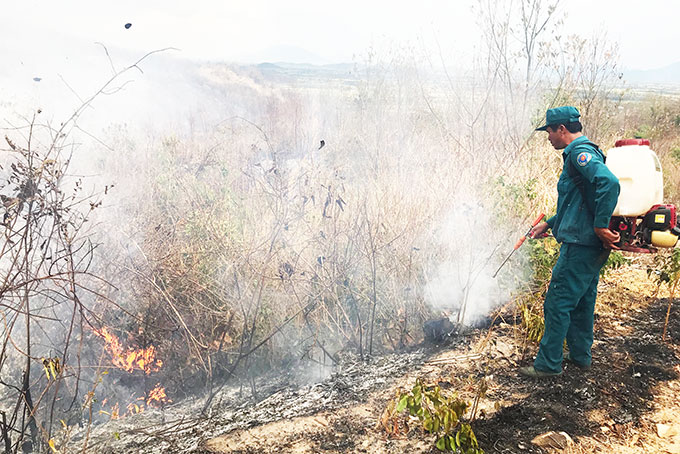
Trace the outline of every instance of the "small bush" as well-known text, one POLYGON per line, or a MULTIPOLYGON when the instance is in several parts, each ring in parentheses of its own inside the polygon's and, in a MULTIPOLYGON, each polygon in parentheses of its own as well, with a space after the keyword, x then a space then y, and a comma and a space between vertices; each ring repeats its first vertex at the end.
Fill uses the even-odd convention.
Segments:
POLYGON ((654 129, 652 126, 646 125, 641 125, 634 133, 634 137, 637 138, 642 138, 646 139, 650 138, 651 135, 653 135, 654 129))
POLYGON ((674 294, 680 281, 680 249, 675 248, 670 251, 665 251, 657 254, 654 260, 654 267, 647 270, 648 276, 656 282, 659 288, 665 283, 668 287, 670 292, 667 312, 662 337, 665 340, 674 294))
MULTIPOLYGON (((393 433, 398 432, 397 416, 407 409, 410 416, 418 419, 426 432, 434 434, 436 438, 435 444, 436 448, 442 451, 452 451, 457 453, 474 454, 483 454, 484 452, 479 446, 474 433, 469 423, 462 420, 463 416, 467 409, 469 404, 455 395, 448 396, 443 394, 439 385, 426 385, 418 378, 411 391, 400 393, 397 398, 389 403, 382 421, 383 427, 389 432, 393 433)), ((481 392, 485 392, 485 386, 481 392)))
POLYGON ((673 159, 680 162, 680 147, 674 147, 671 151, 671 155, 673 159))
POLYGON ((680 280, 680 249, 671 249, 670 252, 664 251, 657 254, 654 258, 654 266, 647 269, 648 277, 656 282, 658 286, 666 284, 670 287, 674 286, 677 281, 680 280))
POLYGON ((610 254, 607 261, 603 266, 600 271, 600 277, 605 277, 610 271, 621 268, 621 267, 630 263, 630 260, 625 257, 621 252, 614 250, 610 254))
POLYGON ((560 246, 554 238, 550 237, 542 240, 530 240, 529 243, 530 248, 529 259, 533 275, 532 276, 534 287, 540 290, 540 298, 544 295, 547 290, 552 274, 552 270, 558 259, 560 246))
POLYGON ((526 303, 521 303, 519 306, 522 318, 522 327, 526 335, 526 339, 535 343, 539 343, 544 333, 545 329, 544 321, 541 312, 536 308, 539 306, 534 300, 534 304, 526 303))

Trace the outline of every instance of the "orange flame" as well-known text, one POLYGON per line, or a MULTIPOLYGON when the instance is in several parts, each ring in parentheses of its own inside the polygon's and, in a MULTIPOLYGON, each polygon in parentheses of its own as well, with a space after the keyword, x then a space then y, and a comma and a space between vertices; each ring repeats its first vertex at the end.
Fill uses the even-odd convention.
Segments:
MULTIPOLYGON (((143 413, 145 410, 145 403, 147 407, 159 407, 166 403, 171 403, 172 401, 168 399, 164 388, 157 384, 153 389, 148 392, 147 397, 138 397, 131 402, 125 407, 127 411, 121 415, 118 403, 111 407, 111 411, 100 410, 100 413, 108 415, 113 419, 120 419, 127 416, 131 416, 135 414, 143 413)), ((103 407, 106 403, 106 399, 102 403, 103 407)))
POLYGON ((161 404, 173 402, 169 399, 168 399, 164 388, 157 384, 155 388, 149 391, 147 400, 146 401, 147 405, 152 406, 160 406, 161 404))
MULTIPOLYGON (((110 331, 106 326, 99 330, 93 330, 96 335, 105 340, 105 349, 112 355, 112 364, 117 367, 130 373, 136 370, 140 370, 147 374, 158 371, 162 366, 163 362, 155 357, 155 347, 152 345, 145 349, 137 349, 125 348, 117 336, 110 331)), ((122 415, 118 403, 111 407, 111 411, 100 410, 100 413, 109 415, 112 419, 116 419, 144 412, 146 406, 154 406, 159 407, 166 403, 172 402, 167 396, 164 388, 158 384, 147 393, 147 397, 139 397, 125 407, 127 411, 122 415)), ((101 406, 105 407, 107 399, 105 399, 101 406)))
POLYGON ((106 344, 106 349, 112 356, 112 363, 117 367, 131 373, 135 370, 141 370, 148 374, 159 370, 162 366, 163 362, 159 359, 155 359, 155 347, 152 345, 145 349, 140 349, 136 350, 128 348, 124 348, 117 336, 110 331, 106 326, 99 330, 94 330, 94 333, 105 340, 106 344))
MULTIPOLYGON (((127 411, 126 415, 131 415, 144 412, 144 406, 143 402, 140 404, 134 403, 136 402, 131 402, 127 407, 127 411)), ((141 397, 136 399, 137 401, 144 400, 144 399, 145 398, 141 397)))

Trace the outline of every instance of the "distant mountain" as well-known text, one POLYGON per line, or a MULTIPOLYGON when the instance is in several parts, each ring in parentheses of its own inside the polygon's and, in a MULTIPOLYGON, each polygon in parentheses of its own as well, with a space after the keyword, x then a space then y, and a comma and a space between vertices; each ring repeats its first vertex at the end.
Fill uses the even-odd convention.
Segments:
POLYGON ((303 71, 307 70, 312 71, 346 72, 349 72, 353 70, 355 65, 352 63, 338 63, 318 65, 318 64, 297 63, 293 63, 285 61, 277 61, 275 62, 262 62, 256 66, 262 70, 296 70, 303 71))
POLYGON ((632 85, 669 85, 680 86, 680 62, 675 63, 658 69, 642 70, 623 70, 623 79, 632 85))
POLYGON ((276 62, 285 62, 299 64, 324 65, 332 63, 332 61, 319 55, 302 48, 294 46, 282 45, 277 45, 259 51, 254 53, 243 56, 237 60, 247 63, 276 62))
POLYGON ((354 64, 348 63, 342 63, 322 65, 318 65, 302 63, 278 62, 273 63, 265 62, 255 65, 261 74, 274 80, 285 81, 290 82, 303 79, 308 81, 308 83, 312 80, 320 81, 336 79, 347 81, 355 79, 357 75, 353 74, 355 68, 354 64))

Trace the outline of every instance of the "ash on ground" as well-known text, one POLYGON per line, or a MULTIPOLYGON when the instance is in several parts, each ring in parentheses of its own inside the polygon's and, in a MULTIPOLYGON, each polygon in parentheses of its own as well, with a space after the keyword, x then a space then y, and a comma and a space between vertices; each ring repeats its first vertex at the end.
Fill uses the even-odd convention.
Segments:
POLYGON ((421 367, 428 355, 427 350, 421 349, 415 352, 390 354, 363 361, 356 357, 343 358, 329 377, 318 383, 300 386, 298 374, 293 372, 281 373, 260 377, 257 381, 257 394, 261 399, 255 398, 249 390, 238 386, 226 387, 217 394, 206 414, 202 414, 205 398, 191 400, 169 406, 163 410, 149 409, 142 413, 92 427, 89 434, 85 427, 73 435, 71 441, 74 447, 81 446, 88 436, 88 452, 107 453, 182 453, 201 452, 201 445, 207 440, 235 430, 248 428, 294 417, 312 415, 320 411, 340 408, 344 406, 364 401, 371 392, 387 387, 406 372, 421 367))

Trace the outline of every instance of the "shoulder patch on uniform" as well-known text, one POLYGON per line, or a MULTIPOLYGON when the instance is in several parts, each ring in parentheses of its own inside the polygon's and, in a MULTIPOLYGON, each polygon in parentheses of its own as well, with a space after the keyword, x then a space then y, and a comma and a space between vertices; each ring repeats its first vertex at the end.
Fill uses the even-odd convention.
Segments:
POLYGON ((592 159, 592 155, 590 153, 586 152, 581 152, 577 157, 577 161, 578 165, 583 167, 587 165, 590 160, 592 159))

